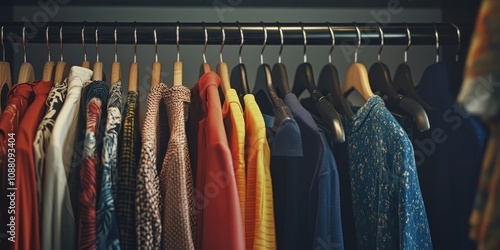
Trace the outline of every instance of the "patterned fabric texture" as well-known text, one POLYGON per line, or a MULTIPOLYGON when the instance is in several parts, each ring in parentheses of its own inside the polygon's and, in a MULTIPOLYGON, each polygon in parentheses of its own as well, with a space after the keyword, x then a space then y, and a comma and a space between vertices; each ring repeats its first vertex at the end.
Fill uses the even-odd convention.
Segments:
POLYGON ((432 249, 429 227, 420 189, 415 162, 413 147, 405 132, 386 108, 382 99, 374 94, 345 126, 349 149, 349 159, 353 204, 358 246, 359 249, 432 249))
POLYGON ((499 81, 500 77, 500 14, 500 1, 496 0, 483 0, 477 16, 473 34, 471 40, 464 72, 464 78, 458 98, 458 100, 470 114, 478 115, 487 120, 500 117, 500 85, 499 81))
POLYGON ((138 93, 134 91, 129 91, 127 97, 127 101, 125 105, 123 125, 119 135, 119 142, 118 157, 119 161, 118 178, 118 183, 116 203, 116 213, 119 229, 120 245, 122 249, 127 250, 137 248, 135 221, 135 207, 137 168, 139 163, 141 147, 140 133, 138 126, 138 114, 139 106, 137 101, 138 93))
POLYGON ((108 99, 107 108, 107 115, 106 124, 103 141, 103 147, 100 167, 101 173, 100 190, 97 203, 97 249, 120 249, 119 234, 114 201, 116 196, 114 190, 116 191, 117 159, 118 136, 121 126, 121 114, 123 106, 122 99, 122 87, 120 81, 111 86, 108 99))
POLYGON ((35 164, 35 168, 37 180, 37 186, 40 208, 42 208, 41 204, 42 200, 41 198, 43 174, 45 170, 45 154, 50 141, 50 139, 55 122, 64 103, 68 88, 67 78, 63 82, 55 84, 50 91, 46 101, 46 112, 39 125, 36 132, 33 144, 35 164))
POLYGON ((472 214, 470 218, 471 231, 469 237, 477 242, 479 250, 494 250, 500 248, 500 209, 497 207, 500 202, 500 192, 499 188, 500 176, 500 125, 490 124, 490 137, 484 155, 478 189, 476 193, 475 202, 472 214))
POLYGON ((160 186, 162 213, 162 249, 195 249, 196 225, 196 213, 193 183, 190 164, 189 152, 185 127, 189 112, 190 96, 190 90, 184 86, 175 86, 166 90, 165 97, 166 107, 168 115, 170 138, 160 174, 160 186))
POLYGON ((99 162, 99 157, 100 153, 99 148, 102 142, 101 119, 106 117, 104 105, 107 101, 109 88, 106 82, 100 81, 93 81, 89 87, 86 98, 87 101, 85 106, 87 110, 85 119, 86 123, 86 128, 84 144, 84 148, 82 162, 80 169, 80 186, 78 199, 80 204, 79 221, 79 229, 78 234, 79 238, 78 245, 78 249, 96 249, 96 223, 97 185, 97 169, 99 162))
POLYGON ((140 164, 137 175, 136 204, 136 222, 137 244, 137 249, 160 249, 162 232, 160 198, 158 171, 158 165, 161 164, 166 151, 166 142, 168 142, 168 135, 166 129, 160 128, 169 128, 164 123, 168 120, 167 113, 163 104, 163 98, 167 90, 167 86, 163 82, 151 89, 147 98, 147 110, 142 132, 142 144, 140 164))

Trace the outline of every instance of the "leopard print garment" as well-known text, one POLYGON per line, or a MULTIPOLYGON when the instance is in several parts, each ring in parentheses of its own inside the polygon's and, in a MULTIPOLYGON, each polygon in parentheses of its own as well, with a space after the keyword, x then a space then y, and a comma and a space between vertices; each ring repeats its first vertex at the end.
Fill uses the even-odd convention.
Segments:
POLYGON ((136 217, 137 249, 161 249, 161 243, 162 227, 161 224, 161 214, 158 169, 157 165, 161 164, 161 160, 157 161, 160 155, 165 155, 168 130, 166 123, 168 119, 163 100, 167 87, 165 84, 162 83, 152 88, 149 93, 147 99, 147 110, 142 132, 142 146, 140 162, 137 175, 136 206, 136 217))

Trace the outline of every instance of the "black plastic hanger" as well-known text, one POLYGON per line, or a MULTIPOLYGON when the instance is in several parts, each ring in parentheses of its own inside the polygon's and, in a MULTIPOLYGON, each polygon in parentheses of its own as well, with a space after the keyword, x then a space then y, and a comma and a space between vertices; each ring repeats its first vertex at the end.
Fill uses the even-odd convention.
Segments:
POLYGON ((348 117, 350 118, 354 116, 354 114, 349 104, 346 99, 343 95, 341 90, 339 77, 337 69, 332 63, 332 54, 335 44, 335 37, 332 29, 330 25, 329 28, 332 39, 332 45, 328 55, 329 63, 323 67, 319 75, 317 88, 324 95, 325 95, 339 113, 344 117, 348 117))
POLYGON ((274 111, 275 116, 278 120, 293 119, 293 116, 290 110, 278 96, 275 91, 273 87, 272 78, 272 74, 269 65, 264 63, 263 54, 267 41, 267 28, 263 25, 264 33, 264 41, 260 56, 261 58, 261 65, 258 67, 257 72, 256 80, 254 88, 252 92, 255 96, 257 102, 262 108, 263 112, 269 113, 270 109, 274 111))
POLYGON ((281 43, 279 52, 278 57, 278 62, 274 64, 273 68, 272 69, 272 74, 273 82, 275 89, 280 97, 284 97, 286 94, 291 93, 286 67, 281 61, 281 56, 283 48, 284 42, 284 37, 282 29, 280 25, 278 23, 278 29, 280 33, 280 39, 281 43))
POLYGON ((315 102, 315 108, 320 115, 321 119, 328 127, 332 134, 333 141, 336 143, 341 143, 345 141, 345 135, 343 125, 339 115, 332 104, 328 101, 316 87, 313 71, 311 64, 307 62, 307 56, 306 51, 307 41, 306 32, 302 26, 302 30, 304 39, 304 62, 298 66, 295 75, 292 91, 298 97, 306 88, 315 102))
POLYGON ((231 87, 236 90, 242 104, 244 103, 243 100, 243 96, 250 93, 250 89, 249 87, 246 68, 242 61, 242 57, 241 54, 244 42, 244 34, 238 21, 238 27, 240 32, 241 40, 239 51, 239 64, 234 67, 231 72, 230 80, 231 84, 231 87))
POLYGON ((408 38, 408 46, 405 50, 405 59, 403 63, 399 64, 396 70, 392 84, 395 88, 396 92, 402 94, 411 98, 417 102, 423 107, 427 110, 432 110, 432 107, 429 105, 419 97, 415 89, 413 81, 410 67, 407 63, 407 53, 409 48, 411 44, 411 34, 409 29, 406 25, 407 34, 408 38))
MULTIPOLYGON (((384 35, 381 26, 379 26, 381 45, 378 54, 378 61, 372 65, 369 71, 369 75, 370 85, 373 91, 385 98, 388 109, 392 111, 400 109, 411 115, 415 119, 416 126, 419 131, 424 131, 429 129, 430 125, 427 114, 422 106, 417 102, 412 99, 397 93, 392 84, 389 69, 380 59, 384 43, 384 35)), ((407 51, 411 44, 409 43, 407 48, 405 51, 405 63, 407 59, 407 51)))

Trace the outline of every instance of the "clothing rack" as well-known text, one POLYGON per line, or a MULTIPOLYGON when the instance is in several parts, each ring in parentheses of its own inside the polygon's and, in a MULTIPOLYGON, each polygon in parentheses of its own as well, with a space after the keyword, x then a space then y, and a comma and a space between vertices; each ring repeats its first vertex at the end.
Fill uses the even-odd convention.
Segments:
POLYGON ((303 30, 307 36, 307 45, 332 45, 332 40, 329 26, 333 30, 335 37, 335 45, 357 45, 359 40, 356 25, 359 29, 361 37, 361 45, 380 45, 381 40, 379 27, 381 27, 384 35, 384 45, 395 45, 408 46, 408 31, 410 31, 412 46, 425 45, 437 45, 436 38, 437 32, 439 45, 460 46, 459 37, 470 34, 472 27, 456 24, 460 32, 459 36, 455 27, 450 23, 327 23, 271 23, 267 22, 257 23, 180 23, 176 22, 162 23, 140 22, 60 22, 38 23, 4 22, 4 43, 23 43, 23 28, 25 32, 25 43, 46 43, 46 27, 48 26, 49 43, 59 43, 61 40, 59 31, 62 26, 62 43, 82 44, 82 32, 84 36, 84 43, 91 44, 96 42, 95 36, 97 28, 98 44, 115 44, 114 34, 116 29, 116 44, 134 44, 134 30, 137 37, 137 44, 155 44, 153 31, 156 30, 157 44, 201 45, 206 44, 221 44, 223 40, 223 29, 225 34, 224 45, 240 45, 241 41, 240 28, 244 35, 244 45, 262 45, 265 37, 264 26, 267 33, 267 45, 281 45, 280 28, 283 34, 283 45, 304 45, 303 30), (176 36, 177 26, 179 34, 178 41, 176 36), (207 37, 204 36, 206 28, 207 37))

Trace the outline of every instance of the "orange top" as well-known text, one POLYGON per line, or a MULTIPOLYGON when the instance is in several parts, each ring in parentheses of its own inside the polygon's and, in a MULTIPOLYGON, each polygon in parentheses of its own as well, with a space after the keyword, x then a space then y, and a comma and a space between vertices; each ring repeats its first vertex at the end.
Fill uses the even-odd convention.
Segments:
POLYGON ((203 111, 192 113, 192 119, 199 122, 197 148, 196 192, 197 218, 197 249, 209 249, 226 250, 245 249, 245 244, 240 205, 232 160, 222 118, 222 113, 218 88, 221 79, 215 72, 208 72, 203 75, 192 90, 192 109, 198 109, 203 111))
POLYGON ((244 114, 246 125, 246 150, 247 154, 246 159, 247 172, 246 209, 245 225, 246 237, 246 249, 276 249, 276 240, 274 214, 273 194, 270 169, 270 148, 266 136, 266 129, 264 119, 252 93, 244 96, 245 108, 244 114))
POLYGON ((223 119, 229 145, 231 151, 234 170, 238 192, 240 203, 242 218, 245 218, 246 173, 245 175, 245 121, 243 115, 243 111, 235 89, 227 89, 225 96, 225 101, 223 105, 223 119))

